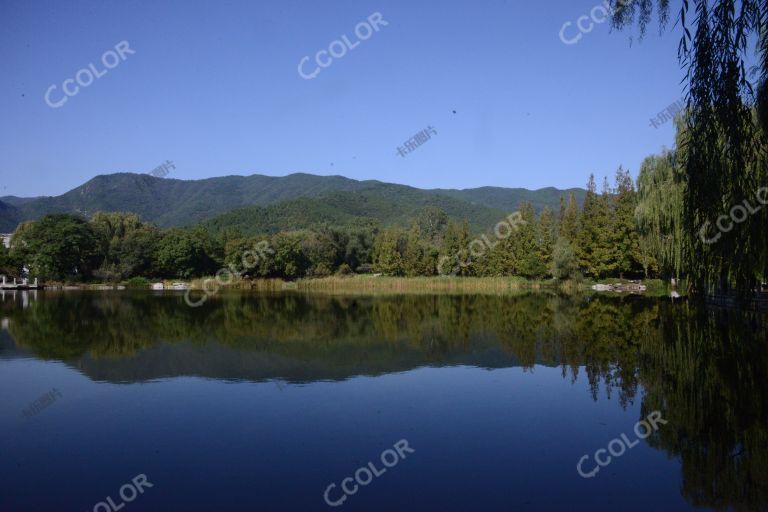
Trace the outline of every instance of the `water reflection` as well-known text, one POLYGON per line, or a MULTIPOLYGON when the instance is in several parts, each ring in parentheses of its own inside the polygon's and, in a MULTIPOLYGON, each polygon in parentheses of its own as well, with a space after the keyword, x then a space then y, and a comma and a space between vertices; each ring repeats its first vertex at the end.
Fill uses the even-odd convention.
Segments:
POLYGON ((232 380, 308 382, 398 372, 424 366, 468 365, 485 368, 558 366, 566 380, 587 379, 593 400, 615 396, 623 408, 641 399, 642 416, 658 409, 670 423, 646 442, 680 460, 682 467, 682 495, 693 505, 718 509, 753 510, 768 507, 768 354, 764 316, 754 313, 740 313, 635 297, 615 299, 533 294, 520 297, 476 296, 426 296, 355 298, 291 295, 257 296, 223 295, 195 310, 184 305, 181 295, 138 293, 80 293, 72 294, 42 294, 41 300, 0 302, 10 337, 0 334, 0 357, 28 357, 62 360, 95 381, 136 382, 186 375, 232 380))
POLYGON ((8 301, 12 303, 18 303, 21 307, 25 309, 29 307, 30 301, 36 301, 38 298, 38 290, 12 290, 0 289, 0 302, 4 303, 8 301))

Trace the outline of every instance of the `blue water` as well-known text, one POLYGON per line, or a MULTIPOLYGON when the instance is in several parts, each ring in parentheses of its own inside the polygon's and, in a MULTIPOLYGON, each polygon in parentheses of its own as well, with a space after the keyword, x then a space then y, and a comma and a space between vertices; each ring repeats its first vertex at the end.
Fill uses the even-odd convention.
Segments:
MULTIPOLYGON (((585 470, 595 467, 592 454, 623 433, 634 439, 633 426, 652 409, 643 408, 644 386, 637 386, 629 400, 622 400, 618 389, 590 385, 587 364, 522 364, 483 329, 469 326, 458 348, 427 354, 410 367, 401 357, 413 335, 404 331, 401 316, 382 343, 363 309, 356 312, 371 329, 362 340, 347 341, 364 345, 345 362, 336 355, 324 356, 321 340, 319 352, 275 349, 274 345, 293 343, 277 337, 255 350, 220 342, 213 328, 204 341, 171 340, 159 332, 155 342, 130 354, 93 356, 92 344, 81 356, 58 359, 36 355, 34 342, 13 339, 14 325, 50 298, 42 298, 27 308, 14 310, 0 346, 1 511, 90 511, 109 496, 124 511, 428 510, 694 510, 694 503, 682 493, 682 458, 643 440, 588 480, 578 475, 575 464, 586 454, 585 470), (324 490, 334 482, 333 499, 343 496, 341 481, 372 460, 381 468, 381 454, 402 439, 414 451, 334 508, 324 501, 324 490), (152 485, 123 507, 117 490, 142 473, 152 485), (21 413, 52 388, 62 395, 30 418, 21 413), (498 367, 476 363, 484 358, 498 361, 498 367), (388 355, 367 362, 371 353, 388 355), (388 360, 393 370, 378 367, 388 360), (267 372, 258 379, 248 372, 267 372), (377 370, 355 370, 372 364, 377 370)), ((320 322, 319 317, 338 314, 311 301, 303 306, 312 310, 312 325, 303 325, 307 332, 320 322)), ((450 328, 434 327, 434 317, 423 316, 421 325, 450 337, 450 328)), ((227 329, 248 330, 244 320, 231 319, 227 329)), ((674 415, 664 411, 670 422, 659 429, 675 431, 674 415)), ((356 330, 351 328, 336 332, 341 339, 356 330)), ((308 322, 306 315, 298 315, 296 322, 308 322)), ((56 298, 61 308, 68 300, 56 298)))

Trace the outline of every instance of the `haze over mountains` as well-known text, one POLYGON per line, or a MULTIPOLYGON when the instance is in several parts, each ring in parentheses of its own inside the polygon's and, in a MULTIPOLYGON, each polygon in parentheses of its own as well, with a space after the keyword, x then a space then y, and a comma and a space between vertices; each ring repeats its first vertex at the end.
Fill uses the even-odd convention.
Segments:
POLYGON ((573 192, 579 204, 583 201, 585 190, 579 188, 563 190, 548 188, 533 191, 519 188, 484 187, 472 189, 422 189, 372 180, 360 181, 338 176, 321 176, 299 173, 279 178, 261 175, 220 177, 190 181, 154 177, 146 174, 118 173, 98 176, 62 195, 53 197, 25 198, 10 196, 0 197, 0 232, 12 232, 21 221, 37 219, 48 213, 78 213, 88 217, 99 211, 135 212, 145 221, 152 222, 162 227, 184 226, 204 222, 211 228, 237 227, 244 232, 271 232, 281 230, 305 228, 317 223, 343 225, 363 221, 377 222, 383 225, 407 224, 417 210, 432 206, 442 208, 452 219, 467 219, 473 228, 487 229, 508 213, 516 210, 522 201, 529 201, 538 212, 547 206, 557 212, 561 197, 573 192))

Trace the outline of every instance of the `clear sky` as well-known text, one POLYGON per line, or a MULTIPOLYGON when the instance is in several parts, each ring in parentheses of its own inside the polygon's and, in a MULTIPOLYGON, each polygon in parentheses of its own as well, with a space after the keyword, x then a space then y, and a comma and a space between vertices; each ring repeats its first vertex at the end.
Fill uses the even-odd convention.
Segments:
POLYGON ((577 36, 576 20, 598 4, 598 0, 558 0, 530 2, 507 0, 386 0, 0 0, 0 195, 59 195, 102 173, 149 172, 167 159, 175 164, 167 178, 196 179, 233 174, 283 175, 301 172, 401 183, 426 188, 464 188, 488 185, 531 188, 584 186, 590 173, 612 176, 621 163, 635 175, 644 157, 674 143, 671 122, 653 129, 650 119, 682 96, 681 73, 676 56, 679 30, 659 36, 656 23, 642 42, 629 43, 636 31, 612 32, 608 23, 597 24, 575 44, 565 45, 558 34, 566 21, 574 22, 565 32, 566 39, 577 36), (298 64, 306 55, 305 74, 316 70, 315 55, 344 34, 354 47, 310 80, 299 77, 298 64), (92 63, 101 76, 69 98, 62 93, 63 82, 92 63), (396 153, 406 140, 431 125, 437 134, 404 158, 396 153), (387 23, 362 42, 355 34, 356 25, 378 11, 387 23), (113 69, 105 68, 101 56, 125 40, 131 51, 113 69), (58 108, 49 107, 44 96, 53 84, 50 103, 68 100, 58 108))

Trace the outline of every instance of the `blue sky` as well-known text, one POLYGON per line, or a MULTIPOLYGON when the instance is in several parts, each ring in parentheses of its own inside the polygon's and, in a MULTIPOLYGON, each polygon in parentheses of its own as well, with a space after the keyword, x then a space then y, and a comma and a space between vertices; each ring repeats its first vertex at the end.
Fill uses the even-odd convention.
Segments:
POLYGON ((674 143, 672 123, 653 129, 649 119, 682 96, 681 72, 676 57, 679 30, 659 36, 656 24, 642 42, 629 43, 636 31, 611 32, 609 23, 596 24, 577 44, 565 45, 558 36, 564 22, 572 21, 566 37, 576 36, 575 21, 598 4, 597 0, 553 0, 548 2, 443 0, 418 2, 369 0, 162 0, 148 1, 126 0, 0 0, 0 195, 59 195, 101 173, 148 172, 168 159, 176 165, 167 178, 196 179, 233 174, 283 175, 299 172, 396 182, 424 188, 464 188, 488 185, 531 188, 584 186, 590 173, 612 176, 620 163, 635 175, 644 157, 674 143), (91 63, 103 73, 102 55, 124 40, 134 52, 57 108, 50 108, 44 98, 49 86, 56 85, 51 101, 62 99, 61 84, 91 63), (313 56, 343 35, 360 44, 308 81, 299 76, 298 63, 309 55, 308 72, 317 67, 313 56), (364 41, 357 40, 354 27, 377 11, 388 24, 364 41), (405 157, 398 156, 397 147, 429 125, 438 133, 405 157))

